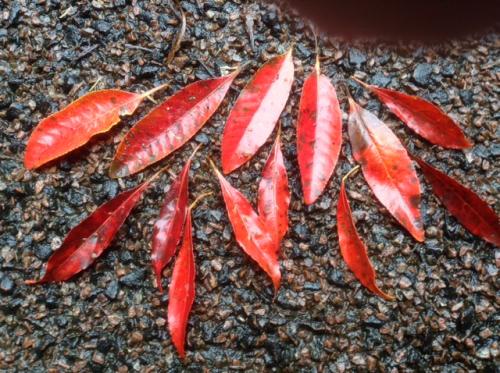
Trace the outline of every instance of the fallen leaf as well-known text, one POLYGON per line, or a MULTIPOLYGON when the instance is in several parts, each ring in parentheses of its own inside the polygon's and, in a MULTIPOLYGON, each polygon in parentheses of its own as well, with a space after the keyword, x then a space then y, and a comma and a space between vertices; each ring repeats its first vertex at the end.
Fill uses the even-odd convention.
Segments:
POLYGON ((272 132, 287 101, 293 81, 294 69, 292 55, 292 48, 287 53, 275 57, 262 66, 255 74, 252 79, 242 91, 235 104, 227 120, 223 135, 221 150, 222 166, 224 174, 232 172, 250 159, 265 142, 272 132))
POLYGON ((492 208, 475 193, 471 190, 462 185, 452 178, 443 173, 417 157, 412 157, 418 164, 426 179, 431 186, 434 193, 453 216, 467 229, 472 233, 497 246, 500 247, 500 225, 498 217, 492 208))
POLYGON ((353 154, 355 159, 360 163, 365 179, 379 200, 404 228, 408 230, 417 241, 424 241, 424 232, 420 209, 420 185, 416 173, 406 150, 399 140, 389 128, 375 116, 355 103, 352 98, 349 98, 350 110, 348 130, 353 154))
POLYGON ((200 130, 221 104, 232 82, 240 70, 237 70, 231 74, 217 78, 198 81, 187 86, 176 93, 151 111, 128 132, 120 144, 110 167, 110 176, 115 178, 127 176, 138 172, 164 158, 183 145, 200 130))

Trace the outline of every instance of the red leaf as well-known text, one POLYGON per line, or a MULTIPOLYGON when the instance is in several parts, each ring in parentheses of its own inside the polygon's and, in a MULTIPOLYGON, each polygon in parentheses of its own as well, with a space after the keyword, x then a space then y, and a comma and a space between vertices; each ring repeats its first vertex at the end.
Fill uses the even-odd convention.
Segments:
POLYGON ((349 175, 348 173, 342 180, 337 209, 337 224, 340 250, 343 258, 349 268, 360 282, 365 287, 375 294, 387 300, 395 300, 395 298, 379 289, 375 282, 376 274, 367 253, 366 247, 360 238, 352 219, 352 215, 349 203, 345 189, 345 180, 349 175))
POLYGON ((355 158, 361 165, 364 176, 375 195, 400 224, 408 230, 417 241, 424 241, 424 231, 419 207, 420 203, 420 185, 416 173, 406 150, 399 140, 389 128, 373 114, 362 108, 349 97, 350 107, 349 124, 348 128, 353 154, 355 158))
POLYGON ((29 285, 63 281, 67 280, 88 267, 100 256, 109 245, 129 214, 151 182, 158 174, 158 173, 142 184, 127 191, 123 192, 113 199, 100 206, 88 217, 71 230, 65 239, 62 245, 49 259, 46 268, 45 275, 39 280, 29 280, 25 282, 29 285))
POLYGON ((469 148, 473 145, 464 135, 458 124, 438 107, 430 102, 418 97, 405 94, 401 92, 366 84, 354 78, 358 82, 375 94, 390 110, 394 114, 420 136, 432 143, 445 148, 460 149, 469 148))
POLYGON ((183 225, 186 217, 188 197, 189 171, 191 165, 191 161, 197 150, 196 148, 185 165, 182 171, 172 185, 166 195, 158 220, 154 224, 152 240, 152 264, 156 277, 156 283, 158 288, 162 291, 161 279, 163 270, 174 255, 182 234, 183 225))
POLYGON ((320 73, 319 62, 317 62, 315 69, 309 76, 304 83, 300 104, 297 128, 297 142, 298 162, 300 171, 305 204, 313 204, 323 192, 333 172, 337 162, 342 142, 342 115, 335 89, 328 78, 320 73))
POLYGON ((290 194, 287 175, 281 150, 280 134, 279 131, 276 140, 263 171, 258 191, 258 211, 260 216, 264 221, 268 229, 275 241, 276 250, 279 250, 279 246, 281 241, 288 229, 288 211, 290 200, 290 194))
POLYGON ((258 70, 252 79, 242 91, 233 108, 226 123, 222 141, 222 164, 223 172, 227 174, 239 167, 250 159, 265 142, 272 132, 277 121, 286 104, 293 81, 294 69, 292 55, 292 48, 286 53, 270 60, 258 70))
POLYGON ((110 177, 124 177, 138 172, 150 165, 164 158, 187 142, 191 137, 195 135, 214 113, 220 105, 239 70, 227 76, 195 82, 182 89, 155 108, 142 119, 129 131, 120 144, 110 167, 110 177))
POLYGON ((108 131, 120 121, 120 116, 131 115, 137 108, 144 98, 165 87, 162 85, 142 94, 113 89, 97 91, 86 94, 59 111, 42 120, 36 127, 28 141, 26 149, 24 162, 27 169, 37 168, 74 150, 86 144, 94 135, 108 131))
POLYGON ((233 187, 229 183, 216 168, 212 165, 218 178, 221 188, 229 218, 237 241, 245 253, 251 257, 270 277, 277 292, 279 287, 281 276, 276 247, 264 220, 255 212, 249 202, 242 193, 233 187))
POLYGON ((495 245, 500 247, 500 226, 499 219, 493 209, 475 193, 445 174, 436 169, 417 157, 412 157, 419 165, 426 179, 432 187, 433 192, 456 219, 466 228, 474 234, 495 245))
POLYGON ((187 213, 186 220, 184 227, 184 234, 182 246, 176 259, 169 291, 168 318, 168 324, 170 333, 173 343, 182 359, 185 358, 185 352, 184 345, 186 337, 186 332, 189 314, 191 310, 195 295, 195 263, 192 240, 192 233, 191 212, 189 208, 187 213))

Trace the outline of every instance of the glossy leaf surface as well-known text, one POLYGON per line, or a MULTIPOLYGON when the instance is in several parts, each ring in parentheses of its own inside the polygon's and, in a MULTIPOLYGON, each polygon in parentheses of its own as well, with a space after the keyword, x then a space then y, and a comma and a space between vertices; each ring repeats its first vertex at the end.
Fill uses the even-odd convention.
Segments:
POLYGON ((186 337, 186 332, 189 315, 194 301, 195 293, 195 260, 193 251, 192 236, 191 210, 188 210, 184 227, 184 233, 182 245, 178 255, 176 259, 169 291, 168 318, 168 324, 169 330, 173 343, 177 350, 181 358, 185 358, 185 350, 184 346, 186 337))
POLYGON ((258 191, 258 209, 259 215, 264 221, 268 229, 275 240, 276 250, 279 250, 279 244, 286 233, 288 229, 288 212, 290 201, 290 193, 287 174, 281 149, 280 135, 279 132, 263 171, 258 191))
POLYGON ((239 70, 229 75, 213 79, 198 81, 187 86, 179 91, 155 108, 136 124, 126 135, 120 144, 110 167, 110 177, 124 177, 138 172, 150 165, 161 160, 183 145, 200 130, 217 109, 221 103, 239 70))
POLYGON ((90 266, 104 251, 109 245, 131 211, 137 203, 154 177, 140 185, 120 194, 116 197, 102 205, 89 216, 70 231, 59 249, 52 254, 48 261, 44 276, 38 281, 32 280, 25 282, 28 284, 40 284, 50 282, 66 281, 78 273, 90 266))
POLYGON ((182 235, 182 229, 186 217, 188 197, 189 171, 191 165, 191 161, 196 151, 196 149, 186 163, 182 171, 171 186, 165 197, 158 219, 155 223, 153 228, 152 243, 152 264, 156 279, 157 287, 162 291, 161 279, 163 270, 174 255, 178 244, 182 235))
POLYGON ((366 247, 359 236, 353 221, 350 207, 345 188, 345 181, 342 180, 339 198, 337 208, 337 224, 340 250, 343 258, 349 268, 361 283, 365 287, 375 294, 387 300, 394 300, 395 298, 379 289, 375 282, 376 278, 376 273, 368 256, 366 247))
POLYGON ((294 69, 291 48, 287 53, 275 57, 262 66, 255 74, 252 79, 242 91, 235 104, 227 120, 222 141, 221 152, 223 172, 227 174, 239 167, 249 160, 265 142, 271 134, 287 101, 293 81, 294 69))
POLYGON ((272 280, 275 290, 279 288, 281 276, 276 246, 272 237, 264 220, 255 212, 250 203, 242 193, 232 186, 222 175, 219 171, 215 169, 220 184, 228 215, 230 221, 235 235, 236 240, 245 253, 251 257, 268 275, 272 280))
POLYGON ((59 111, 42 120, 37 126, 29 138, 26 149, 24 162, 27 169, 37 168, 74 150, 84 145, 96 134, 106 132, 119 122, 121 116, 130 115, 134 112, 145 97, 164 87, 160 86, 142 94, 138 94, 121 90, 113 89, 91 92, 78 99, 59 111))
POLYGON ((455 180, 416 157, 414 157, 426 179, 432 187, 433 192, 456 219, 467 229, 472 233, 497 246, 500 247, 500 225, 498 217, 492 208, 473 191, 459 183, 455 180))
POLYGON ((459 149, 468 148, 472 146, 471 142, 467 139, 457 123, 452 119, 438 107, 430 102, 419 97, 410 95, 397 91, 366 84, 356 79, 356 80, 376 95, 389 109, 394 114, 409 127, 418 134, 430 142, 445 148, 459 149))
POLYGON ((305 204, 313 204, 323 192, 333 172, 337 162, 342 142, 342 115, 334 86, 326 76, 321 74, 318 62, 313 72, 309 75, 304 84, 300 101, 299 113, 297 125, 297 147, 298 159, 305 204))
POLYGON ((349 99, 350 106, 349 125, 348 130, 352 149, 354 157, 361 165, 364 177, 378 199, 396 219, 399 223, 409 231, 416 240, 424 241, 424 233, 420 210, 420 185, 416 173, 406 150, 399 140, 389 128, 373 114, 357 105, 353 100, 349 99))

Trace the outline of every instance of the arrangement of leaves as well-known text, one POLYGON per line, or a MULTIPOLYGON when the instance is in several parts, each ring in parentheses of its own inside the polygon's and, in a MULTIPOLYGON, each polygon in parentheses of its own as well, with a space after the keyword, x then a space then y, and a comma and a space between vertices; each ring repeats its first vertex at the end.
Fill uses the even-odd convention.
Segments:
MULTIPOLYGON (((421 189, 413 161, 417 164, 436 195, 450 212, 470 232, 495 245, 500 246, 500 224, 496 213, 475 193, 422 160, 410 154, 390 128, 374 115, 362 107, 347 92, 349 104, 348 133, 354 158, 359 164, 342 179, 337 208, 337 225, 340 252, 347 266, 364 287, 387 301, 395 301, 395 297, 382 291, 377 285, 375 271, 370 261, 367 249, 356 229, 346 191, 347 177, 360 168, 367 183, 378 200, 399 223, 417 241, 424 241, 424 227, 420 209, 421 189)), ((124 177, 134 174, 163 159, 184 145, 195 135, 217 110, 240 70, 236 69, 233 73, 217 78, 198 81, 183 88, 154 108, 131 128, 119 145, 109 171, 111 177, 124 177)), ((210 163, 218 181, 236 241, 242 249, 271 279, 275 292, 279 291, 281 276, 279 259, 281 242, 288 229, 288 211, 291 197, 278 128, 275 141, 264 168, 258 187, 257 210, 241 192, 230 184, 210 159, 210 163)), ((157 288, 162 292, 163 271, 178 251, 169 288, 168 327, 173 342, 180 356, 184 357, 187 322, 195 296, 195 258, 192 234, 192 210, 197 201, 189 205, 189 172, 196 148, 170 187, 153 228, 151 259, 157 288)), ((291 47, 287 52, 271 59, 260 68, 239 95, 226 122, 221 145, 221 162, 223 173, 228 174, 250 161, 271 135, 288 100, 294 77, 294 65, 291 47)), ((27 144, 25 156, 25 168, 35 169, 54 161, 85 144, 95 135, 107 131, 119 122, 122 116, 133 114, 143 100, 167 85, 163 85, 140 94, 113 89, 91 92, 41 121, 33 132, 27 144)), ((342 145, 342 113, 335 88, 329 78, 321 73, 318 57, 314 69, 304 81, 296 126, 297 157, 305 204, 313 204, 325 190, 336 166, 342 145)), ((25 282, 30 285, 68 280, 91 265, 111 243, 118 230, 148 187, 158 175, 160 171, 142 184, 122 193, 102 205, 69 232, 61 247, 49 258, 42 278, 25 282)), ((457 124, 437 106, 421 98, 355 81, 374 94, 402 121, 420 136, 433 144, 452 149, 464 149, 472 146, 457 124)))

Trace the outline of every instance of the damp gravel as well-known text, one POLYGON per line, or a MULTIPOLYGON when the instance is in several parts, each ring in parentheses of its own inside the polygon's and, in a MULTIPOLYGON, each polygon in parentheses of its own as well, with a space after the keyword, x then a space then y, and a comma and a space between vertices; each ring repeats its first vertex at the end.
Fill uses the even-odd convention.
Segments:
MULTIPOLYGON (((339 164, 324 196, 311 208, 302 204, 296 157, 295 123, 302 82, 314 65, 314 37, 307 22, 294 13, 281 11, 276 6, 251 2, 213 0, 180 2, 188 20, 185 38, 170 65, 165 62, 180 25, 179 9, 167 0, 127 1, 7 0, 0 7, 0 370, 10 372, 232 371, 338 372, 350 371, 435 372, 496 371, 499 358, 499 250, 468 233, 439 204, 422 178, 424 212, 427 240, 417 244, 377 202, 359 173, 349 181, 348 190, 358 229, 367 244, 383 290, 396 295, 398 302, 388 303, 369 294, 346 269, 338 250, 335 213, 340 177, 355 165, 346 134, 339 164), (220 160, 220 139, 229 108, 258 65, 286 49, 294 42, 295 81, 290 98, 280 120, 292 195, 289 231, 282 245, 282 286, 275 298, 269 278, 236 246, 216 181, 206 159, 220 160), (114 129, 69 156, 36 172, 24 170, 22 160, 27 138, 39 120, 92 89, 121 88, 137 92, 168 82, 169 88, 155 96, 160 100, 193 81, 227 73, 229 67, 250 62, 238 77, 220 109, 191 142, 159 164, 134 177, 111 181, 106 172, 121 136, 155 104, 148 102, 114 129), (151 231, 166 189, 196 144, 203 145, 191 168, 190 200, 207 191, 216 191, 197 207, 193 217, 197 268, 196 297, 189 324, 184 365, 177 357, 167 332, 166 314, 167 297, 154 289, 150 258, 151 231), (27 287, 23 281, 40 277, 46 259, 58 248, 69 230, 104 202, 143 180, 164 165, 170 166, 130 215, 108 251, 90 268, 66 283, 27 287)), ((498 213, 499 169, 499 36, 494 30, 484 35, 428 48, 409 43, 391 44, 319 37, 322 71, 335 82, 345 112, 345 82, 357 101, 385 120, 410 150, 478 192, 498 213), (475 146, 471 151, 449 151, 433 146, 412 133, 360 87, 347 79, 352 75, 365 81, 419 95, 434 101, 459 122, 475 146)), ((255 202, 258 179, 272 144, 273 136, 252 161, 228 178, 255 202)), ((164 272, 169 279, 171 266, 164 272)))

